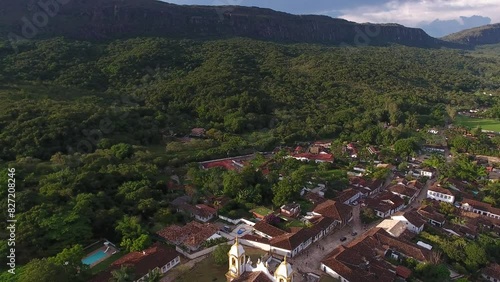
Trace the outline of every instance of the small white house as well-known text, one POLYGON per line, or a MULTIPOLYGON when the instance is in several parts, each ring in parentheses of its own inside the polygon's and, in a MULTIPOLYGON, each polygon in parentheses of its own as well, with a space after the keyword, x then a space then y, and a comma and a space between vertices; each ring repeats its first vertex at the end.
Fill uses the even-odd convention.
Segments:
POLYGON ((425 224, 425 220, 422 219, 418 213, 414 212, 408 212, 404 213, 400 212, 391 216, 392 219, 404 222, 408 230, 414 233, 418 234, 423 231, 423 229, 425 224))
POLYGON ((427 192, 427 198, 428 198, 448 203, 453 204, 455 200, 455 196, 447 189, 435 185, 431 187, 430 187, 427 192))
POLYGON ((420 176, 429 177, 427 178, 432 178, 433 176, 433 172, 429 170, 422 169, 420 172, 420 176))

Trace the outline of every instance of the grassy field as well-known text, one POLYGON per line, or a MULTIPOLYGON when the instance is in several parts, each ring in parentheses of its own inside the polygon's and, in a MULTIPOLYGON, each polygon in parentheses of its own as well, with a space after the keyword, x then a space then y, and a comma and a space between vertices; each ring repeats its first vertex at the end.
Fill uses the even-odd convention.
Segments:
POLYGON ((457 116, 455 120, 455 123, 469 128, 475 128, 479 126, 484 130, 488 130, 493 131, 500 132, 500 120, 490 119, 473 118, 465 116, 457 116))
MULTIPOLYGON (((207 281, 220 282, 226 282, 225 274, 228 270, 228 265, 219 266, 214 263, 213 257, 209 255, 207 258, 198 263, 190 270, 176 280, 182 282, 207 281)), ((252 262, 255 264, 260 257, 265 254, 265 252, 257 249, 245 248, 246 255, 251 257, 252 262)))
POLYGON ((272 213, 273 213, 273 211, 265 207, 258 207, 252 210, 251 211, 263 216, 266 216, 272 213))

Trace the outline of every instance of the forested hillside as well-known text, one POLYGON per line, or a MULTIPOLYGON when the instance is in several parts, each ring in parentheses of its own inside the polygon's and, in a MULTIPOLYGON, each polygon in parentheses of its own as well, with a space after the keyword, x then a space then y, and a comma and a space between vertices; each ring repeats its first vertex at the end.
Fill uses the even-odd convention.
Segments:
POLYGON ((445 36, 446 37, 441 38, 446 41, 473 46, 482 45, 492 44, 496 44, 500 43, 500 23, 495 24, 487 25, 465 30, 445 36))
MULTIPOLYGON (((0 158, 10 160, 20 156, 30 156, 46 160, 55 153, 75 150, 79 140, 85 136, 84 130, 99 129, 99 123, 104 119, 113 121, 113 130, 105 138, 136 144, 158 144, 163 134, 184 134, 191 128, 197 126, 219 129, 231 133, 239 133, 269 128, 280 141, 356 133, 375 140, 375 133, 366 134, 367 125, 375 125, 380 122, 403 123, 410 117, 422 123, 440 124, 439 111, 444 103, 475 104, 470 93, 483 89, 496 89, 498 82, 484 77, 498 77, 498 69, 488 68, 491 58, 475 59, 467 54, 456 51, 415 49, 402 47, 382 48, 333 48, 300 45, 288 46, 241 39, 208 42, 182 41, 163 39, 135 39, 104 44, 53 39, 32 43, 23 47, 18 54, 11 53, 7 46, 2 49, 1 71, 3 104, 0 125, 2 129, 0 158)), ((384 136, 389 141, 395 137, 384 136)))
MULTIPOLYGON (((157 38, 140 38, 100 44, 56 38, 25 43, 16 54, 5 43, 0 49, 0 170, 15 166, 17 171, 18 261, 23 264, 33 258, 51 256, 75 244, 85 245, 103 237, 119 242, 129 235, 118 225, 135 224, 123 215, 139 216, 142 227, 133 226, 139 233, 181 220, 169 210, 169 202, 177 195, 166 187, 172 174, 187 171, 185 165, 191 162, 261 150, 270 150, 279 145, 291 144, 295 141, 331 138, 338 140, 358 140, 362 143, 392 145, 398 139, 410 137, 418 127, 444 125, 445 105, 449 104, 461 108, 493 106, 494 101, 487 96, 474 94, 479 91, 500 92, 499 57, 479 56, 468 52, 452 50, 431 50, 397 46, 384 48, 376 47, 341 48, 310 45, 283 45, 238 38, 206 42, 157 38), (193 127, 206 127, 208 138, 185 145, 174 141, 174 137, 186 136, 193 127)), ((6 210, 6 191, 2 189, 1 207, 6 210)), ((263 196, 272 193, 267 187, 260 187, 263 196)), ((0 175, 0 183, 6 183, 4 175, 0 175)), ((207 178, 199 183, 210 183, 207 178)))

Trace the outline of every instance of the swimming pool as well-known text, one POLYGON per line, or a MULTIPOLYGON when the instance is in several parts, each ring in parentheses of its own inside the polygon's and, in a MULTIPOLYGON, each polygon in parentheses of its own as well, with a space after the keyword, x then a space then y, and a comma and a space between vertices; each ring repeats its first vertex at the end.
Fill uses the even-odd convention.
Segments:
POLYGON ((107 255, 103 250, 99 250, 91 255, 83 259, 82 258, 82 263, 86 264, 87 265, 91 265, 100 260, 106 257, 107 255))

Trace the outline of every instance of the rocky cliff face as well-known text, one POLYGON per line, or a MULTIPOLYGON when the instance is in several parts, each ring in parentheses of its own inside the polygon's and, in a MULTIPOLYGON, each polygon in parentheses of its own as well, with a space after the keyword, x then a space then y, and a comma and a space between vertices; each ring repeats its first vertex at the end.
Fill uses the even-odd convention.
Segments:
POLYGON ((488 25, 466 30, 443 37, 442 39, 450 42, 469 45, 473 46, 478 45, 491 44, 495 44, 500 43, 500 23, 496 24, 488 25))
POLYGON ((296 16, 267 9, 230 6, 213 7, 209 6, 180 6, 152 0, 53 0, 57 8, 48 9, 31 0, 19 0, 13 3, 9 0, 0 0, 0 14, 5 15, 0 21, 0 32, 14 34, 21 37, 28 37, 29 25, 36 30, 35 37, 64 36, 75 39, 92 40, 102 40, 143 36, 166 36, 180 38, 195 38, 200 39, 211 38, 246 37, 255 39, 288 42, 359 45, 376 45, 399 44, 422 47, 452 46, 448 43, 431 37, 422 30, 394 24, 381 25, 369 24, 360 24, 324 16, 296 16), (49 14, 46 25, 37 25, 35 13, 49 14))

